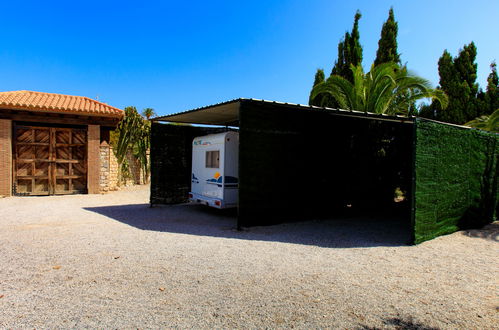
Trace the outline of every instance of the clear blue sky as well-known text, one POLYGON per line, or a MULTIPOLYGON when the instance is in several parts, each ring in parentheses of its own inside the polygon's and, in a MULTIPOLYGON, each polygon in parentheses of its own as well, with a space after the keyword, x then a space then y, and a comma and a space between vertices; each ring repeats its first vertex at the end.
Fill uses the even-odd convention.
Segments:
POLYGON ((364 67, 369 68, 374 58, 382 24, 387 18, 389 8, 393 5, 399 26, 398 42, 402 60, 408 67, 438 85, 437 61, 445 48, 455 57, 462 46, 473 40, 478 48, 478 83, 485 88, 490 62, 499 59, 499 35, 497 31, 499 0, 369 1, 299 0, 265 1, 92 1, 3 1, 2 6, 0 61, 0 91, 17 90, 30 90, 88 96, 121 108, 134 104, 139 110, 150 106, 162 115, 240 97, 256 98, 306 104, 316 68, 324 68, 328 75, 337 56, 337 44, 346 31, 351 29, 355 10, 360 9, 363 16, 360 22, 361 43, 364 48, 364 67))

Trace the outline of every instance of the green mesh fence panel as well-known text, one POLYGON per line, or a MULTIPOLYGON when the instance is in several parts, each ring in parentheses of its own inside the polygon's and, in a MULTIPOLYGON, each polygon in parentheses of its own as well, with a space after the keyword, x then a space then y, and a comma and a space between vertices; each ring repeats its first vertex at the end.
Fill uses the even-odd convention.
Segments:
POLYGON ((399 187, 409 194, 412 175, 412 157, 413 123, 383 122, 370 119, 338 116, 331 112, 299 109, 288 105, 253 102, 243 102, 240 108, 239 225, 244 227, 323 218, 332 218, 352 213, 368 216, 383 214, 402 213, 401 218, 406 218, 408 228, 410 217, 409 203, 394 203, 394 188, 399 187))
POLYGON ((498 192, 497 186, 499 147, 499 135, 478 130, 461 128, 421 119, 417 119, 416 124, 415 174, 415 196, 414 235, 416 244, 446 234, 467 228, 480 227, 494 220, 497 212, 498 192))
POLYGON ((150 156, 151 164, 151 186, 150 201, 151 205, 156 204, 170 204, 183 203, 188 201, 188 194, 190 190, 191 180, 192 152, 192 141, 194 137, 221 132, 223 129, 217 128, 186 126, 163 124, 153 122, 151 130, 151 152, 150 156))

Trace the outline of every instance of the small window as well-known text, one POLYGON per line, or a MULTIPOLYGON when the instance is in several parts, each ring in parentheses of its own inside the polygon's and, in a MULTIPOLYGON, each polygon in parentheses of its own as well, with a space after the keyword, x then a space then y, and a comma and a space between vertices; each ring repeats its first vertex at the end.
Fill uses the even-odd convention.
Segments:
POLYGON ((206 168, 219 168, 219 156, 220 152, 218 150, 216 151, 207 151, 206 154, 206 168))

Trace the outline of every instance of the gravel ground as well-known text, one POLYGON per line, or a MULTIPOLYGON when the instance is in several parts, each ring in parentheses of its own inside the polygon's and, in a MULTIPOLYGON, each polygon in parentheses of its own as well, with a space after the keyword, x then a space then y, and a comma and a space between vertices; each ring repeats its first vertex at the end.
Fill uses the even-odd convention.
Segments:
POLYGON ((490 329, 499 327, 498 289, 499 223, 494 223, 481 230, 454 233, 416 246, 406 246, 397 221, 366 219, 350 219, 306 222, 254 228, 239 232, 234 229, 236 219, 231 214, 193 205, 183 205, 149 208, 147 186, 105 195, 86 195, 0 199, 0 328, 152 328, 167 327, 190 328, 344 328, 355 329, 394 328, 426 329, 437 328, 490 329))

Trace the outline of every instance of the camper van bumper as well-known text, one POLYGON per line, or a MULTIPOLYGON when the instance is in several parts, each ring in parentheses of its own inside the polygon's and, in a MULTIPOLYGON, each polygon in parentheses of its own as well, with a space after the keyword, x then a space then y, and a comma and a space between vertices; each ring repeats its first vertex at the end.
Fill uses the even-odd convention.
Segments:
POLYGON ((223 200, 216 198, 206 196, 190 192, 189 195, 189 199, 191 202, 206 205, 212 207, 221 209, 226 207, 226 206, 223 200))

